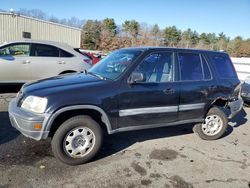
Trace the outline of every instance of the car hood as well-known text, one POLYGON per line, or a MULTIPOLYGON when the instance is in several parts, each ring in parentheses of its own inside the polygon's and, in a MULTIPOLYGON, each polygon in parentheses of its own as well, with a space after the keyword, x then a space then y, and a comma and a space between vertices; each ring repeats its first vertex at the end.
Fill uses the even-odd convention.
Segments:
POLYGON ((38 90, 55 89, 59 87, 63 87, 65 88, 69 86, 82 85, 84 85, 95 82, 102 82, 103 80, 99 78, 92 75, 81 73, 79 74, 70 74, 53 77, 28 83, 25 84, 22 89, 25 93, 33 92, 38 90))

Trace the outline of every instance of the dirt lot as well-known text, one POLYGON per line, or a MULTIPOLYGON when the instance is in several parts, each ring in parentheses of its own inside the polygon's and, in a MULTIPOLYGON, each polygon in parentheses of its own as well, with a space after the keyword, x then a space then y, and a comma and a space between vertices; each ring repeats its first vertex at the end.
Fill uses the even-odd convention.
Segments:
POLYGON ((227 188, 250 187, 250 129, 248 125, 248 120, 250 116, 250 109, 245 109, 231 122, 226 134, 221 139, 214 141, 205 141, 200 139, 197 135, 192 133, 192 126, 188 125, 122 133, 106 137, 103 147, 99 155, 94 161, 84 165, 72 167, 62 164, 53 157, 50 146, 50 140, 37 142, 23 136, 11 127, 8 118, 7 109, 8 101, 15 95, 11 94, 0 94, 0 187, 64 187, 68 188, 75 187, 118 187, 116 188, 128 187, 132 188, 139 187, 153 187, 157 188, 166 187, 185 188, 198 187, 227 188))

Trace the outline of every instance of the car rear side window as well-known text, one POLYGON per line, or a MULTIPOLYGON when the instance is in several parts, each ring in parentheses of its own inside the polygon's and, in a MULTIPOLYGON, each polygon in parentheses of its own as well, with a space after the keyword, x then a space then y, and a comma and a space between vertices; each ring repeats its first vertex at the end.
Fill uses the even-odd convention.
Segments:
POLYGON ((59 52, 60 50, 60 57, 73 57, 74 55, 70 53, 65 51, 65 50, 60 49, 59 52))
POLYGON ((203 55, 196 53, 178 53, 178 57, 180 70, 180 80, 183 81, 193 81, 208 80, 212 79, 212 76, 211 71, 207 62, 203 55))
POLYGON ((56 47, 50 45, 40 44, 33 44, 32 47, 32 56, 43 57, 59 57, 59 49, 56 47))
POLYGON ((178 53, 178 56, 180 68, 180 79, 183 81, 202 80, 203 80, 203 73, 201 59, 199 54, 187 53, 178 53))
POLYGON ((224 78, 233 78, 237 77, 236 73, 231 61, 227 55, 225 54, 211 54, 210 56, 211 62, 216 71, 219 75, 219 77, 224 78))

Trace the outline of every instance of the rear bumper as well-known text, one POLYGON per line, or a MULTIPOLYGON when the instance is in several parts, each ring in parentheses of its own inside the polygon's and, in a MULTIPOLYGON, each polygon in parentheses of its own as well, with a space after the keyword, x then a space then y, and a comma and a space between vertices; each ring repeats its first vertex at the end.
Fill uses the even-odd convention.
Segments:
POLYGON ((25 136, 29 137, 33 139, 38 140, 44 139, 48 137, 49 131, 45 131, 44 129, 45 125, 44 123, 46 120, 48 116, 47 114, 36 114, 26 111, 21 108, 17 106, 16 99, 14 99, 10 102, 9 107, 9 115, 10 121, 13 127, 17 129, 19 131, 25 136), (35 130, 34 127, 35 124, 41 124, 43 125, 41 130, 35 130))
POLYGON ((232 100, 234 101, 229 102, 228 105, 230 109, 231 113, 228 118, 230 119, 234 117, 238 112, 240 112, 243 106, 243 99, 241 97, 237 97, 239 98, 232 100))

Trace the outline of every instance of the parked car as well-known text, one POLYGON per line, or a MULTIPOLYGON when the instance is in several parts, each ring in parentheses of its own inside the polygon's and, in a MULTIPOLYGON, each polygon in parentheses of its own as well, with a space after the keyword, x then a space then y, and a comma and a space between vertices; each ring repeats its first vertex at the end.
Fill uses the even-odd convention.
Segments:
POLYGON ((230 59, 226 53, 212 51, 170 48, 128 48, 115 51, 94 66, 86 73, 71 75, 63 75, 48 79, 38 81, 24 85, 15 99, 10 102, 9 109, 9 114, 12 125, 23 134, 36 140, 52 137, 52 149, 55 157, 67 164, 74 165, 85 163, 92 159, 97 154, 101 147, 103 138, 103 132, 110 134, 127 131, 176 125, 190 123, 195 124, 195 131, 202 139, 211 140, 220 138, 227 128, 228 120, 241 110, 243 102, 240 95, 241 84, 230 59), (223 109, 230 108, 230 114, 226 115, 223 109))
POLYGON ((87 57, 92 61, 92 65, 95 65, 97 63, 101 60, 101 55, 98 55, 96 56, 90 53, 83 51, 80 49, 79 48, 75 48, 76 51, 82 54, 87 57))
POLYGON ((250 76, 248 76, 245 80, 243 84, 242 85, 241 95, 244 102, 244 105, 248 107, 250 107, 250 76))
POLYGON ((92 63, 87 64, 87 58, 83 58, 81 54, 77 52, 70 46, 66 44, 48 41, 22 40, 7 43, 0 45, 0 83, 24 83, 30 81, 54 76, 67 73, 78 72, 84 71, 89 69, 92 63))

